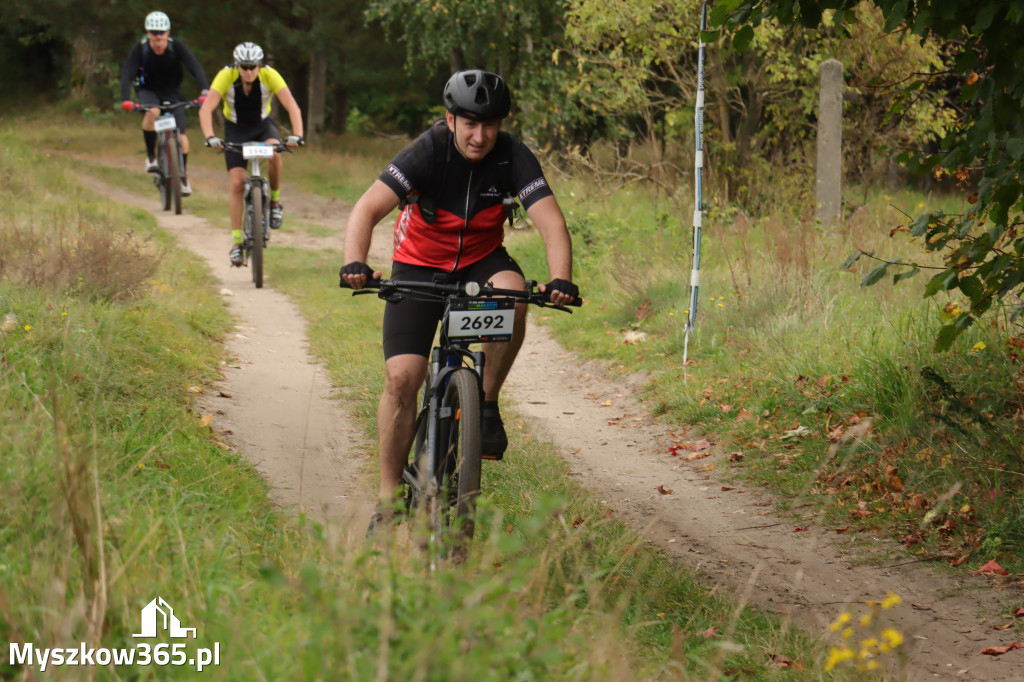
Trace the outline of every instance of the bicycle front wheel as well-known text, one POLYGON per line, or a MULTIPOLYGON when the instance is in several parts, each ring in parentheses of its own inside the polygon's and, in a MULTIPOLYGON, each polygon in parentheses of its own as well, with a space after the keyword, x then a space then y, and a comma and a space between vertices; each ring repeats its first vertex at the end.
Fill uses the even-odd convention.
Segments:
POLYGON ((453 560, 460 561, 465 558, 468 544, 472 539, 475 531, 476 502, 481 489, 481 415, 480 390, 477 375, 468 368, 460 368, 451 373, 441 404, 441 415, 439 426, 440 461, 437 469, 441 492, 439 496, 445 517, 442 521, 446 549, 453 560))
POLYGON ((262 187, 257 183, 253 181, 250 193, 252 223, 251 228, 251 261, 252 275, 256 288, 263 288, 263 258, 264 236, 264 219, 265 221, 263 194, 262 187))
MULTIPOLYGON (((166 148, 166 161, 169 172, 168 178, 169 186, 169 192, 173 205, 175 214, 181 215, 181 157, 178 137, 170 134, 166 148)), ((169 210, 170 206, 165 206, 165 210, 169 210)))
POLYGON ((165 138, 162 133, 159 138, 158 146, 159 145, 157 158, 158 166, 158 176, 157 180, 161 203, 163 210, 170 210, 172 202, 170 183, 170 165, 168 162, 167 144, 165 138))

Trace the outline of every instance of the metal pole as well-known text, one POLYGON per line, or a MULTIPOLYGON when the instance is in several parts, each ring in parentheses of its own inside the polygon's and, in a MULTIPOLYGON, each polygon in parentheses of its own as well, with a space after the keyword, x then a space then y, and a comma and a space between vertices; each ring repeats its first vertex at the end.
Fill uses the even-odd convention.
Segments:
POLYGON ((684 339, 684 380, 686 376, 686 364, 688 360, 688 349, 690 334, 695 327, 700 276, 701 234, 703 213, 702 206, 703 154, 704 150, 703 135, 705 45, 703 37, 707 22, 707 2, 702 3, 698 49, 697 83, 695 113, 695 151, 694 174, 695 199, 693 223, 693 252, 690 285, 690 301, 684 339))

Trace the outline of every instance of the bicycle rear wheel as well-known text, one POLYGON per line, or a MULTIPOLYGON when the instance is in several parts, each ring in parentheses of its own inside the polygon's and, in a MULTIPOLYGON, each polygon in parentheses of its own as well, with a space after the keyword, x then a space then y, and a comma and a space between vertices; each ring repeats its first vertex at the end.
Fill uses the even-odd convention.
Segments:
POLYGON ((262 187, 254 181, 251 187, 250 194, 252 223, 251 228, 251 261, 252 275, 256 288, 263 288, 263 258, 264 236, 264 223, 265 217, 264 212, 262 187))
MULTIPOLYGON (((181 157, 178 137, 170 134, 166 148, 166 159, 169 172, 168 178, 170 195, 172 200, 175 214, 181 215, 181 157)), ((166 205, 165 210, 171 208, 166 205)))
POLYGON ((451 374, 441 404, 441 417, 439 425, 440 459, 438 470, 440 481, 439 510, 441 514, 439 529, 444 539, 444 551, 457 563, 465 558, 468 546, 474 535, 476 503, 481 487, 481 442, 480 421, 481 415, 480 390, 477 375, 469 368, 459 368, 451 374))

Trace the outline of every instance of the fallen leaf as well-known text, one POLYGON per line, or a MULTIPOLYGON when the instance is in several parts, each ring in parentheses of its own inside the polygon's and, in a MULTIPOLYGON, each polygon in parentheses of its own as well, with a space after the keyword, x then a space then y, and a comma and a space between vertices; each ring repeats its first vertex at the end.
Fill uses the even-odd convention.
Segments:
POLYGON ((844 425, 840 424, 833 429, 829 432, 827 438, 829 442, 836 443, 840 442, 842 436, 845 430, 844 425))
POLYGON ((719 626, 711 626, 706 630, 699 633, 698 632, 698 636, 706 638, 712 638, 718 636, 718 632, 719 626))
POLYGON ((611 400, 606 400, 605 402, 601 403, 601 406, 606 406, 604 407, 610 406, 614 405, 613 404, 611 400))
POLYGON ((234 396, 230 393, 224 391, 220 391, 218 395, 220 397, 231 399, 234 396))
POLYGON ((923 603, 912 603, 911 607, 917 610, 928 611, 934 610, 931 604, 923 603))
POLYGON ((721 489, 723 491, 729 491, 734 490, 734 487, 730 486, 722 486, 721 489))
POLYGON ((197 394, 202 393, 204 389, 203 388, 202 386, 194 385, 188 387, 188 391, 192 393, 197 394))
POLYGON ((745 409, 741 409, 734 419, 737 421, 746 421, 751 420, 755 418, 750 412, 745 409))
POLYGON ((1018 608, 1014 610, 1013 615, 1015 618, 1020 617, 1024 617, 1024 607, 1018 607, 1018 608))
POLYGON ((712 443, 706 439, 701 439, 693 444, 689 449, 694 450, 705 450, 712 447, 713 443, 712 443))
POLYGON ((683 446, 676 444, 669 447, 669 454, 672 456, 678 456, 679 451, 683 446))
POLYGON ((1015 642, 1008 645, 989 647, 981 651, 976 655, 989 655, 993 656, 1002 655, 1012 650, 1024 648, 1024 642, 1015 642))
POLYGON ((684 461, 689 462, 707 457, 712 454, 709 452, 695 452, 697 453, 692 453, 684 458, 684 461))
POLYGON ((575 526, 579 526, 584 524, 585 522, 586 521, 582 518, 576 517, 578 518, 574 519, 573 524, 575 526))
POLYGON ((670 489, 666 489, 663 485, 659 485, 656 489, 660 494, 665 495, 671 495, 674 491, 670 489))
POLYGON ((734 462, 743 461, 745 456, 740 452, 733 452, 728 455, 728 461, 734 462))
POLYGON ((1017 625, 1013 622, 1003 625, 992 625, 991 627, 993 630, 1004 631, 1013 629, 1017 625))
POLYGON ((970 552, 959 557, 954 559, 949 562, 951 566, 958 566, 962 564, 967 561, 970 557, 970 552))
POLYGON ((800 669, 804 667, 802 665, 787 657, 779 654, 769 653, 769 657, 772 662, 773 666, 783 668, 795 668, 800 669))
POLYGON ((783 440, 801 438, 811 434, 811 432, 808 428, 801 425, 789 430, 786 430, 781 438, 783 440))
POLYGON ((213 418, 213 414, 204 414, 201 419, 201 426, 205 427, 209 425, 213 418))
POLYGON ((991 560, 973 573, 976 574, 1003 575, 1008 575, 1008 572, 998 564, 995 560, 991 560))
POLYGON ((839 534, 847 532, 850 528, 850 526, 844 526, 846 527, 836 528, 834 528, 833 531, 839 534))
POLYGON ((803 532, 808 530, 808 528, 806 527, 795 527, 792 532, 803 532))

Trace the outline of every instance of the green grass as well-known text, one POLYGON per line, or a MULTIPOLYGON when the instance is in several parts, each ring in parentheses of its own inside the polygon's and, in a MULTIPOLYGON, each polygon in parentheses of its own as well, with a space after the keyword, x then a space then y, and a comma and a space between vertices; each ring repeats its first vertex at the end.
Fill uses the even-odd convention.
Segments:
MULTIPOLYGON (((936 258, 892 229, 939 201, 949 213, 960 210, 956 198, 927 198, 908 192, 849 191, 863 200, 842 227, 828 230, 778 214, 751 217, 734 210, 713 210, 705 222, 697 327, 690 340, 688 367, 683 366, 685 321, 689 306, 690 228, 668 199, 635 189, 596 193, 586 204, 566 201, 576 244, 578 281, 588 302, 584 315, 550 321, 564 343, 587 355, 613 359, 620 367, 654 373, 645 393, 651 410, 667 421, 710 436, 727 452, 742 451, 744 460, 732 463, 729 474, 770 486, 782 498, 823 508, 834 525, 885 531, 919 555, 965 561, 968 569, 994 559, 1010 570, 1024 570, 1024 497, 1022 489, 1024 438, 1020 328, 998 313, 969 329, 948 354, 932 352, 938 328, 949 319, 944 307, 959 303, 951 296, 922 299, 923 276, 893 286, 886 281, 866 289, 858 285, 870 263, 853 272, 840 271, 839 264, 856 249, 933 264, 936 258), (805 438, 783 440, 784 433, 801 425, 809 430, 805 438), (642 344, 623 344, 626 332, 644 332, 642 344), (849 438, 869 420, 873 428, 849 438), (959 492, 948 501, 943 498, 956 486, 959 492), (871 505, 866 517, 858 505, 871 505)), ((543 267, 543 250, 538 240, 526 238, 524 263, 532 271, 543 267)), ((569 197, 584 195, 584 182, 563 177, 569 197)))

